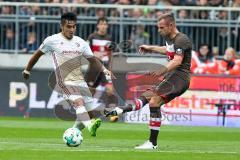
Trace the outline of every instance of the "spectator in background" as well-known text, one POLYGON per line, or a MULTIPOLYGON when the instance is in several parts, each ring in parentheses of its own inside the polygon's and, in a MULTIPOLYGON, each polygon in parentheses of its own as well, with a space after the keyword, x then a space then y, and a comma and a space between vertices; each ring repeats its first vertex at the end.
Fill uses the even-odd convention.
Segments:
MULTIPOLYGON (((149 0, 133 0, 133 4, 136 5, 146 5, 149 0)), ((154 0, 152 1, 156 1, 158 0, 154 0)), ((150 0, 150 1, 151 1, 152 0, 150 0)))
POLYGON ((200 47, 198 52, 194 53, 193 52, 191 63, 191 72, 197 74, 214 74, 218 73, 218 67, 217 62, 214 57, 208 44, 202 44, 200 47))
POLYGON ((23 52, 27 53, 31 53, 37 49, 38 47, 36 37, 36 33, 35 32, 32 32, 28 33, 28 36, 26 44, 24 44, 23 51, 23 52))
POLYGON ((149 44, 149 34, 144 30, 144 26, 142 25, 138 25, 134 27, 131 34, 130 39, 133 43, 132 48, 132 52, 135 52, 136 53, 140 45, 145 44, 149 44))
MULTIPOLYGON (((71 8, 67 7, 66 7, 61 7, 61 13, 71 12, 70 11, 71 8)), ((66 4, 70 3, 69 0, 62 0, 62 2, 60 3, 66 4)))
POLYGON ((236 75, 240 75, 240 60, 236 59, 236 54, 235 50, 231 47, 230 47, 226 49, 225 52, 223 60, 220 60, 218 66, 218 68, 219 74, 236 75))
POLYGON ((143 18, 144 18, 144 13, 142 9, 138 8, 139 9, 135 8, 137 9, 133 9, 131 13, 133 14, 131 15, 134 19, 135 18, 139 19, 140 17, 140 19, 143 18))
POLYGON ((240 0, 234 0, 232 7, 240 7, 240 0))
MULTIPOLYGON (((151 9, 145 8, 144 11, 145 18, 150 19, 156 18, 155 17, 156 10, 155 9, 151 9)), ((159 5, 159 0, 148 0, 146 4, 145 5, 151 6, 155 6, 159 5)))
POLYGON ((181 21, 188 18, 188 14, 186 10, 182 9, 183 10, 179 10, 178 15, 179 20, 181 21))
POLYGON ((227 20, 228 18, 228 12, 226 11, 220 11, 218 15, 219 19, 223 20, 227 20))
POLYGON ((160 0, 148 0, 147 3, 147 5, 153 5, 151 6, 155 5, 158 5, 159 1, 160 0))
POLYGON ((105 13, 104 9, 97 9, 96 13, 96 17, 101 18, 105 17, 105 13))
POLYGON ((163 11, 158 9, 159 10, 156 10, 155 14, 155 18, 158 19, 160 18, 163 13, 164 15, 164 12, 163 11))
POLYGON ((208 0, 198 0, 197 2, 197 6, 208 6, 209 4, 208 0))
POLYGON ((20 9, 19 13, 21 14, 19 15, 29 15, 29 10, 30 10, 29 6, 21 6, 20 9))
POLYGON ((160 6, 171 6, 172 5, 169 0, 160 0, 158 4, 160 6))
POLYGON ((184 0, 184 5, 189 6, 195 6, 197 4, 197 0, 184 0))
POLYGON ((178 30, 179 28, 179 31, 184 33, 188 33, 189 29, 189 26, 184 25, 185 22, 184 21, 184 20, 189 18, 187 10, 181 9, 183 10, 179 10, 178 15, 179 20, 180 20, 179 24, 183 24, 183 25, 179 25, 178 30))
POLYGON ((10 50, 15 49, 15 34, 13 30, 13 28, 9 28, 11 27, 7 28, 6 27, 6 32, 5 32, 6 34, 4 39, 2 48, 5 49, 6 49, 10 50))
POLYGON ((6 15, 14 14, 14 10, 13 7, 9 6, 2 6, 1 10, 1 14, 6 15))
MULTIPOLYGON (((208 11, 201 10, 199 11, 193 11, 195 10, 191 11, 191 18, 196 19, 208 19, 208 11)), ((209 6, 209 1, 207 0, 197 0, 196 3, 197 6, 202 6, 200 7, 209 6)))
POLYGON ((117 4, 124 5, 130 5, 130 0, 118 0, 117 3, 117 4))
MULTIPOLYGON (((117 4, 122 5, 130 5, 131 4, 129 0, 119 0, 115 3, 117 4)), ((129 17, 129 11, 130 13, 129 9, 124 9, 123 12, 123 16, 125 17, 129 17)))
POLYGON ((169 0, 169 1, 173 6, 177 6, 181 5, 181 0, 169 0))
POLYGON ((223 55, 224 54, 224 50, 227 48, 228 38, 228 36, 231 34, 228 32, 228 28, 226 27, 221 27, 219 28, 218 29, 218 37, 217 37, 219 41, 219 45, 220 44, 222 45, 218 46, 219 48, 219 55, 223 55))
MULTIPOLYGON (((78 15, 85 16, 93 16, 91 15, 95 14, 95 10, 94 8, 90 8, 86 7, 83 8, 79 7, 81 8, 77 7, 73 7, 72 6, 71 11, 78 15)), ((72 3, 81 4, 89 4, 89 1, 87 0, 73 0, 72 3)))
MULTIPOLYGON (((48 9, 48 15, 53 15, 58 16, 62 14, 62 11, 60 7, 47 7, 48 9)), ((50 3, 60 3, 60 0, 54 0, 50 3)))
MULTIPOLYGON (((142 20, 140 19, 144 19, 144 15, 143 10, 139 8, 134 8, 136 9, 132 9, 128 10, 128 15, 130 19, 131 17, 131 19, 136 21, 138 23, 140 21, 142 20)), ((134 29, 135 31, 135 27, 137 26, 130 24, 126 24, 128 25, 123 25, 123 40, 127 40, 131 39, 131 34, 134 29)), ((124 51, 122 50, 124 52, 130 52, 129 49, 131 48, 125 48, 124 51)))
POLYGON ((121 16, 120 15, 119 11, 116 9, 111 9, 110 12, 110 16, 112 24, 109 25, 109 33, 111 33, 112 39, 113 42, 118 43, 119 43, 120 31, 119 33, 120 28, 119 21, 118 23, 117 17, 121 16), (114 18, 115 17, 117 18, 114 18))
POLYGON ((224 0, 209 0, 210 7, 211 6, 223 6, 224 4, 224 0))
POLYGON ((204 10, 200 10, 202 11, 199 11, 198 18, 201 19, 209 19, 209 15, 208 11, 204 10))

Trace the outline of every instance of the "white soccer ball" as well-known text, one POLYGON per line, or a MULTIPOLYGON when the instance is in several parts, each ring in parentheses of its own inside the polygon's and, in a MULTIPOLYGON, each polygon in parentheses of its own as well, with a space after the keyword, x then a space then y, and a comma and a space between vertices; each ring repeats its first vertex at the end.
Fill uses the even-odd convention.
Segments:
POLYGON ((70 147, 76 147, 80 145, 82 143, 83 139, 82 132, 77 128, 69 128, 64 132, 63 136, 63 140, 66 145, 70 147))

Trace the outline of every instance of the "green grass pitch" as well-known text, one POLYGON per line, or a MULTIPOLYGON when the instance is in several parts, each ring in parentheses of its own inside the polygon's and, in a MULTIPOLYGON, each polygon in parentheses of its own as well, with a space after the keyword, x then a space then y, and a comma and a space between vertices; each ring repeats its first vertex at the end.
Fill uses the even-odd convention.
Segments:
POLYGON ((149 130, 147 125, 119 123, 103 123, 96 138, 90 137, 87 131, 83 131, 84 140, 82 145, 79 147, 71 148, 63 144, 62 135, 65 130, 66 129, 72 126, 73 122, 68 122, 55 119, 29 118, 31 119, 0 117, 0 160, 76 160, 74 159, 83 160, 155 160, 236 160, 240 160, 240 128, 209 127, 192 127, 170 126, 162 126, 161 129, 158 141, 160 149, 152 151, 152 150, 141 151, 133 149, 135 145, 143 143, 148 137, 149 130))

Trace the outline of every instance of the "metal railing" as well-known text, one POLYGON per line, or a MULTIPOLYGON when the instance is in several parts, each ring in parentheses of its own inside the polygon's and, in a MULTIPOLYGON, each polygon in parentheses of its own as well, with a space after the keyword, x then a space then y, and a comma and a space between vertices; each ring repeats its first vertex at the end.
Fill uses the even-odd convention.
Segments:
POLYGON ((148 44, 163 44, 163 40, 158 34, 156 24, 158 16, 163 12, 171 11, 175 14, 177 25, 179 30, 187 34, 192 40, 194 45, 194 49, 197 50, 200 44, 207 43, 220 53, 221 55, 227 47, 231 46, 237 50, 240 50, 239 46, 240 38, 240 8, 224 7, 198 7, 176 6, 145 6, 125 5, 91 4, 64 4, 42 3, 20 3, 0 2, 0 52, 15 53, 30 53, 36 49, 47 36, 54 34, 60 31, 59 27, 60 17, 63 12, 70 11, 77 13, 78 17, 77 35, 85 39, 96 29, 96 21, 98 17, 105 16, 109 18, 109 32, 114 42, 121 45, 118 51, 133 53, 136 51, 137 46, 143 43, 148 44), (132 46, 127 48, 122 45, 127 40, 132 42, 132 46), (186 17, 182 16, 182 12, 186 14, 186 17))

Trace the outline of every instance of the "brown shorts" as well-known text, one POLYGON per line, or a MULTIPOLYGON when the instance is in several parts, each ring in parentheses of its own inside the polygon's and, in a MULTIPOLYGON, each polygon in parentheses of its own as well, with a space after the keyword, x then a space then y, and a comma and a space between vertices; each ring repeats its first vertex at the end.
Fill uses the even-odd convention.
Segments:
POLYGON ((176 97, 180 96, 182 94, 189 88, 190 80, 186 80, 182 78, 175 74, 171 74, 173 75, 166 76, 157 86, 153 88, 153 91, 158 95, 162 97, 166 104, 172 100, 176 97))

